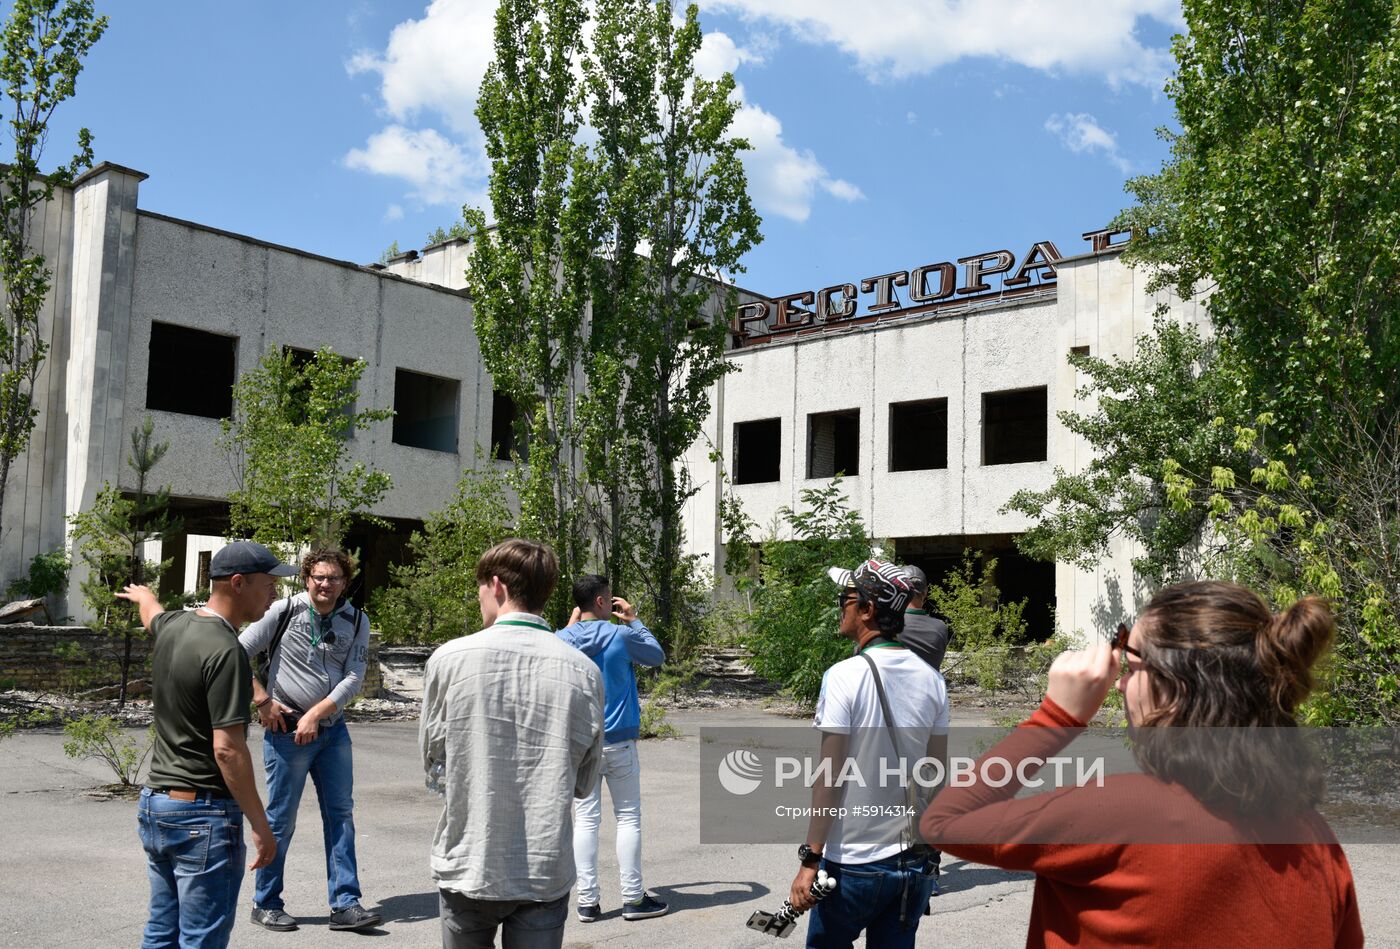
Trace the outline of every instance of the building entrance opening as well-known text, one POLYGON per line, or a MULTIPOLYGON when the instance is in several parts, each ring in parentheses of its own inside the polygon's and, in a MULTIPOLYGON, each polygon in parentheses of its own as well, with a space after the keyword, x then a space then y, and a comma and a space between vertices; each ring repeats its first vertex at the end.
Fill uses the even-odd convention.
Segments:
POLYGON ((965 550, 979 551, 987 558, 995 558, 997 562, 993 577, 1001 603, 1027 601, 1024 615, 1028 640, 1043 641, 1054 634, 1055 584, 1055 564, 1028 558, 1015 547, 1014 534, 899 538, 894 541, 896 554, 900 562, 920 567, 926 574, 931 586, 941 583, 962 565, 965 550))

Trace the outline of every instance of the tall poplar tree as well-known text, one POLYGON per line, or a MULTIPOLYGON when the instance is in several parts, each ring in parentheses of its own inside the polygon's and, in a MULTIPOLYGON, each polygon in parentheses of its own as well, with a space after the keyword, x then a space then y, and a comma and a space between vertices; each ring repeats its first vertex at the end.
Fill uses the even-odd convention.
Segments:
MULTIPOLYGON (((496 11, 493 58, 480 88, 477 113, 492 168, 488 192, 494 217, 490 224, 483 209, 464 209, 464 219, 473 247, 467 270, 468 287, 472 295, 475 328, 484 361, 496 387, 514 401, 526 457, 518 458, 519 531, 550 543, 559 558, 562 577, 573 577, 584 565, 586 553, 579 504, 582 456, 578 441, 577 399, 590 255, 594 248, 594 210, 586 175, 573 174, 587 152, 579 142, 581 92, 576 75, 582 51, 585 10, 581 0, 502 0, 496 11)), ((565 591, 557 591, 549 609, 556 622, 567 614, 565 591)))
POLYGON ((77 155, 46 176, 40 173, 40 162, 48 134, 48 124, 57 106, 75 94, 77 78, 83 67, 83 59, 107 29, 107 17, 96 17, 90 0, 15 0, 0 40, 0 79, 8 109, 13 151, 0 166, 0 281, 4 286, 3 311, 0 315, 0 525, 3 521, 5 490, 13 463, 26 450, 38 413, 33 397, 34 384, 49 347, 40 323, 40 314, 51 287, 52 271, 32 245, 31 227, 35 210, 53 197, 54 188, 69 185, 92 161, 91 135, 85 127, 78 132, 77 155))
POLYGON ((615 583, 630 576, 641 582, 653 601, 656 627, 674 638, 681 615, 680 588, 691 575, 683 550, 682 507, 696 489, 680 460, 699 435, 711 408, 711 388, 732 367, 724 359, 733 275, 742 270, 741 259, 761 239, 740 156, 748 144, 730 133, 738 106, 732 75, 703 79, 694 70, 703 35, 693 3, 680 14, 671 0, 599 0, 586 71, 590 125, 598 132, 588 170, 597 193, 601 233, 590 282, 592 310, 586 366, 589 381, 584 441, 604 499, 609 570, 615 583))

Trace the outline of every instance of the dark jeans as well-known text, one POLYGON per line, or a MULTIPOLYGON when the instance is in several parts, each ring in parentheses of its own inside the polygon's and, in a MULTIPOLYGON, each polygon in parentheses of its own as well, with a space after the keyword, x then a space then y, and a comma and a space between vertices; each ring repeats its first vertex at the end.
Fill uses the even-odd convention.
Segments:
POLYGON ((807 949, 850 949, 861 932, 866 931, 866 949, 913 949, 918 925, 931 897, 935 877, 932 862, 904 853, 872 863, 844 865, 824 860, 821 866, 839 882, 837 888, 812 909, 807 940, 807 949))
POLYGON ((564 926, 568 913, 568 894, 550 902, 477 900, 448 889, 439 889, 443 949, 491 949, 495 944, 495 934, 498 926, 502 928, 502 949, 558 949, 562 946, 564 926))
POLYGON ((243 814, 234 800, 202 798, 184 802, 147 788, 142 790, 138 811, 138 831, 146 854, 150 892, 149 915, 142 944, 143 949, 189 949, 222 949, 227 946, 234 923, 238 896, 244 872, 243 814))

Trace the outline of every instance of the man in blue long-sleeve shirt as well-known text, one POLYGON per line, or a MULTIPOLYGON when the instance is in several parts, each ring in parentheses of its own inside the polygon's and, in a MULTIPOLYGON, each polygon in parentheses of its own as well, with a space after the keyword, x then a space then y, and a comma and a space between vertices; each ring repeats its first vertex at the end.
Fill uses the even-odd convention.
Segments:
POLYGON ((578 578, 572 588, 576 607, 569 626, 557 632, 561 639, 585 653, 600 667, 604 681, 604 763, 598 783, 589 797, 575 799, 574 850, 578 882, 578 918, 589 923, 601 915, 597 868, 602 782, 606 778, 617 824, 616 845, 625 920, 638 920, 663 915, 669 907, 645 892, 641 872, 640 773, 636 744, 640 725, 640 706, 632 664, 654 667, 664 663, 664 651, 651 632, 640 622, 632 605, 620 597, 613 597, 607 578, 592 573, 578 578), (615 615, 623 624, 610 621, 615 615))

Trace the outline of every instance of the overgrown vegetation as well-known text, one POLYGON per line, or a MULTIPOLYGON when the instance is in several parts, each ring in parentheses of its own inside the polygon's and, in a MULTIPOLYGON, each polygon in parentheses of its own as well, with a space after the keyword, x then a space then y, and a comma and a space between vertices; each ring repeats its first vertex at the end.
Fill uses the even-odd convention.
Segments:
MULTIPOLYGON (((146 545, 180 529, 180 521, 169 513, 170 499, 168 485, 151 490, 149 484, 153 470, 168 450, 167 442, 153 443, 154 424, 148 416, 140 427, 131 431, 131 449, 126 463, 137 475, 136 491, 129 497, 113 485, 104 484, 91 507, 69 518, 79 558, 89 573, 80 583, 84 602, 94 619, 94 629, 121 640, 119 707, 124 707, 131 673, 133 641, 146 637, 136 605, 114 596, 128 584, 149 584, 171 567, 171 557, 155 563, 145 560, 146 545)), ((171 607, 180 601, 181 591, 166 592, 171 607)))
POLYGON ((466 471, 449 506, 427 517, 422 532, 414 531, 409 542, 410 562, 390 569, 391 585, 374 593, 371 610, 384 643, 438 643, 476 630, 481 626, 474 567, 482 553, 511 534, 513 519, 507 502, 503 476, 488 467, 466 471))
POLYGON ((118 719, 110 716, 83 715, 64 724, 65 741, 62 749, 68 757, 78 759, 96 759, 107 765, 123 788, 137 787, 143 769, 153 749, 155 732, 153 724, 147 729, 144 742, 139 742, 127 735, 118 719))

